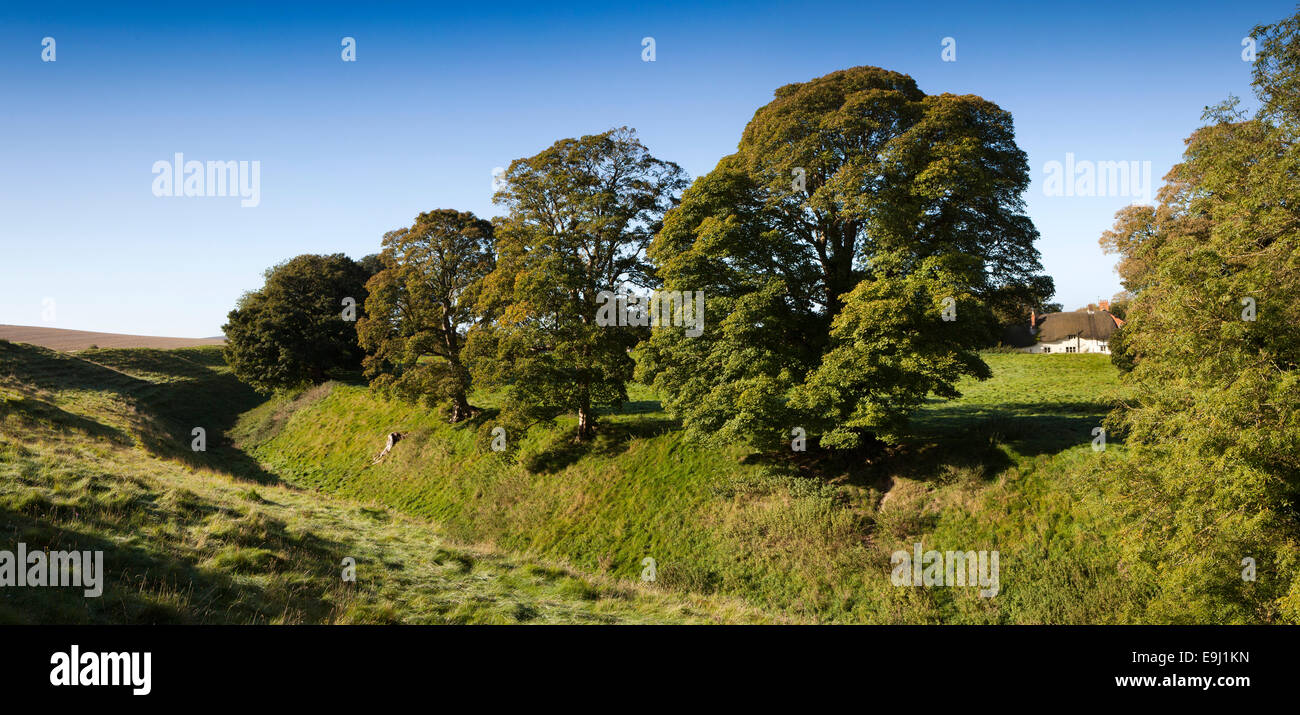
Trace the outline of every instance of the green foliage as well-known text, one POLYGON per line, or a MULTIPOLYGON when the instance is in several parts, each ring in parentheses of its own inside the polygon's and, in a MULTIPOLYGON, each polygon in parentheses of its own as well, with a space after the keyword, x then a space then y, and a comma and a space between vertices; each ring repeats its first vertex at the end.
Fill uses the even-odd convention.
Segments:
POLYGON ((821 447, 850 448, 859 446, 862 434, 873 434, 888 441, 901 442, 910 409, 923 403, 930 394, 949 399, 960 397, 955 384, 962 375, 985 379, 991 376, 988 366, 969 347, 980 344, 982 326, 976 320, 942 320, 944 298, 951 298, 956 315, 979 313, 979 303, 973 296, 961 292, 960 272, 949 270, 939 258, 928 258, 917 273, 890 280, 864 280, 846 297, 844 309, 835 317, 831 333, 832 347, 792 395, 791 404, 813 416, 812 428, 821 434, 821 447))
POLYGON ((325 256, 308 254, 299 256, 267 270, 264 288, 243 295, 223 329, 227 339, 226 358, 239 378, 263 392, 299 387, 311 383, 318 384, 334 376, 357 370, 362 361, 362 351, 357 342, 355 323, 345 319, 346 299, 354 301, 356 318, 360 318, 367 295, 365 285, 369 275, 366 270, 342 253, 325 256))
POLYGON ((1125 326, 1120 326, 1109 338, 1108 345, 1112 362, 1121 373, 1131 372, 1137 361, 1137 357, 1129 343, 1125 326))
POLYGON ((1253 28, 1251 36, 1257 39, 1259 51, 1252 68, 1253 84, 1257 95, 1263 104, 1260 110, 1260 118, 1278 126, 1290 137, 1300 132, 1300 13, 1269 25, 1259 25, 1253 28))
POLYGON ((1183 162, 1172 170, 1157 207, 1120 215, 1113 242, 1137 266, 1126 285, 1137 290, 1124 331, 1125 352, 1138 356, 1128 377, 1136 398, 1111 418, 1114 425, 1128 433, 1133 453, 1111 476, 1125 522, 1124 541, 1127 559, 1158 575, 1158 592, 1148 607, 1157 618, 1192 621, 1295 621, 1300 619, 1300 535, 1295 510, 1300 494, 1300 329, 1295 322, 1300 306, 1300 216, 1293 199, 1300 191, 1300 123, 1295 122, 1295 67, 1279 60, 1300 52, 1298 18, 1257 30, 1266 60, 1255 64, 1255 85, 1264 107, 1254 119, 1242 116, 1233 100, 1206 113, 1210 123, 1190 136, 1183 162), (1258 565, 1256 581, 1242 577, 1247 557, 1258 565))
POLYGON ((569 411, 578 413, 578 440, 592 438, 596 406, 617 406, 627 399, 625 385, 632 377, 633 363, 627 352, 638 341, 636 331, 597 325, 600 293, 620 291, 624 283, 645 284, 644 252, 662 216, 685 181, 679 166, 654 158, 629 129, 624 128, 575 139, 562 140, 535 156, 514 161, 503 177, 504 185, 495 198, 510 211, 497 225, 499 257, 495 271, 487 278, 481 308, 495 319, 482 330, 471 331, 467 348, 476 382, 488 388, 502 388, 506 395, 500 419, 516 432, 569 411))
POLYGON ((858 67, 778 89, 774 101, 759 109, 744 131, 738 150, 684 192, 681 205, 669 212, 649 252, 667 289, 704 291, 709 324, 703 337, 687 338, 680 329, 661 329, 638 351, 638 379, 653 383, 692 437, 719 441, 744 439, 757 446, 775 445, 796 425, 832 447, 854 447, 871 435, 896 439, 906 418, 929 394, 954 397, 952 386, 959 377, 988 375, 975 350, 991 342, 997 317, 1039 303, 1052 293, 1051 279, 1041 276, 1034 226, 1024 214, 1021 196, 1029 182, 1025 155, 1015 144, 1010 115, 978 96, 924 95, 909 76, 872 67, 858 67), (944 320, 945 309, 956 310, 956 321, 944 320))
POLYGON ((493 226, 470 213, 444 209, 420 214, 412 226, 385 234, 380 261, 383 267, 367 284, 366 316, 357 323, 358 338, 368 354, 364 364, 375 388, 427 404, 448 406, 452 423, 468 418, 473 412, 467 397, 471 377, 461 358, 466 332, 478 319, 473 310, 480 283, 495 265, 493 226))

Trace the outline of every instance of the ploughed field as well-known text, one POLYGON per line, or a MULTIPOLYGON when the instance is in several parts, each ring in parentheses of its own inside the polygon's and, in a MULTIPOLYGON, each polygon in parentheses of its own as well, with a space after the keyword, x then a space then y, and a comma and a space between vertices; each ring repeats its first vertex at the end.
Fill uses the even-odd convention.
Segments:
POLYGON ((220 345, 225 343, 224 337, 201 338, 195 339, 132 335, 61 329, 33 326, 0 325, 0 340, 36 345, 58 351, 79 351, 94 347, 103 348, 141 348, 172 349, 205 345, 220 345))

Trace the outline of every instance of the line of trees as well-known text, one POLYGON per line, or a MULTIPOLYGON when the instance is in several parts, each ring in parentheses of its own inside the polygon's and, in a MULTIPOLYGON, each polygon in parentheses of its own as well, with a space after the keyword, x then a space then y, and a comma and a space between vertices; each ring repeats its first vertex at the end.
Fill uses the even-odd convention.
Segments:
MULTIPOLYGON (((1029 183, 1026 155, 1016 146, 1010 113, 975 95, 925 95, 906 74, 859 66, 779 89, 746 127, 737 151, 691 185, 679 165, 654 157, 628 127, 563 141, 511 164, 494 199, 507 213, 490 222, 450 208, 422 213, 410 227, 386 233, 376 270, 363 287, 321 284, 303 306, 336 306, 348 290, 364 297, 351 351, 341 363, 360 360, 374 387, 445 408, 452 423, 475 416, 471 396, 476 388, 502 394, 500 422, 520 428, 565 414, 576 415, 578 441, 595 434, 597 409, 621 406, 633 378, 655 385, 669 411, 697 438, 776 445, 798 426, 825 447, 846 448, 899 434, 908 416, 929 394, 952 398, 959 378, 989 376, 976 350, 991 343, 1000 323, 1051 297, 1052 279, 1042 275, 1034 228, 1020 199, 1029 183), (597 320, 603 295, 659 290, 703 292, 706 329, 696 338, 680 327, 610 327, 597 320)), ((300 358, 292 345, 283 353, 275 317, 261 307, 266 288, 242 300, 227 332, 236 372, 262 388, 290 387, 320 379, 335 367, 300 358), (245 327, 254 311, 261 322, 245 327)), ((335 311, 306 325, 339 330, 335 311)))

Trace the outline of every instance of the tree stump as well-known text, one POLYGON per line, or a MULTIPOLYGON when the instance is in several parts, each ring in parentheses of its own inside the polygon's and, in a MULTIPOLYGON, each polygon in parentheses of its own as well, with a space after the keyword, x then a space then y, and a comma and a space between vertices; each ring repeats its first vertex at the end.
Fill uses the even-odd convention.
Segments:
POLYGON ((382 451, 376 456, 372 462, 372 464, 378 464, 389 454, 395 445, 403 436, 397 432, 392 432, 388 434, 386 445, 382 451))

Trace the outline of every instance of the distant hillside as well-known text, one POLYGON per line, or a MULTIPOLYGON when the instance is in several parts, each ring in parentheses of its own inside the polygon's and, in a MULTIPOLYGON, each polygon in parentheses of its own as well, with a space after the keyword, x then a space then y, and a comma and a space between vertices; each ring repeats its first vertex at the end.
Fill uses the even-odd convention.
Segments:
POLYGON ((71 330, 43 327, 6 325, 0 324, 0 340, 36 345, 58 351, 78 351, 93 347, 104 348, 144 348, 169 349, 224 344, 224 337, 199 338, 178 338, 119 334, 71 330))

